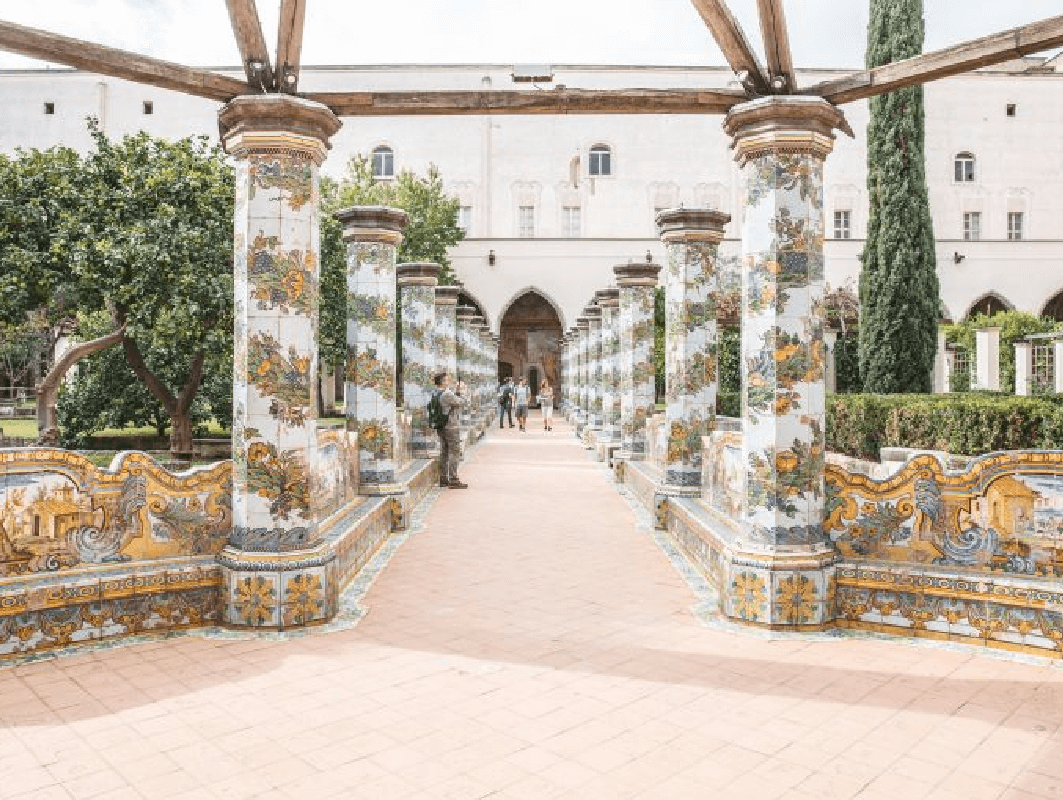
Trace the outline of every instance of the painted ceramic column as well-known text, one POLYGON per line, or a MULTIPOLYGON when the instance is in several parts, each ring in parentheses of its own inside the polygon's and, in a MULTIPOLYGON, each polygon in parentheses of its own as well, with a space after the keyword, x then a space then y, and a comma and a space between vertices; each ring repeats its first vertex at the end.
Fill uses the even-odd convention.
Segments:
MULTIPOLYGON (((473 354, 472 337, 472 321, 476 314, 475 307, 459 305, 456 310, 457 336, 457 379, 465 383, 468 391, 474 391, 475 379, 472 373, 473 354)), ((462 408, 461 417, 461 426, 467 427, 473 424, 474 414, 473 404, 471 402, 462 408)))
POLYGON ((445 372, 453 378, 457 375, 457 343, 456 310, 460 289, 455 286, 437 286, 434 291, 435 297, 435 315, 436 323, 434 340, 435 372, 445 372))
POLYGON ((435 431, 428 425, 427 405, 431 395, 434 366, 433 338, 435 330, 435 290, 440 272, 440 265, 430 262, 400 264, 397 268, 396 275, 402 313, 401 329, 403 362, 402 366, 403 396, 405 408, 411 419, 411 453, 414 458, 428 458, 438 453, 438 438, 435 431))
POLYGON ((578 356, 579 342, 579 330, 574 324, 566 334, 569 352, 569 369, 567 383, 568 406, 566 410, 566 415, 570 420, 574 420, 579 408, 579 360, 578 356))
POLYGON ((657 223, 668 254, 664 274, 666 313, 666 343, 665 347, 667 452, 665 468, 665 484, 669 493, 700 494, 702 467, 702 438, 713 431, 718 387, 716 297, 717 283, 716 262, 724 225, 730 220, 729 215, 705 209, 680 209, 658 213, 657 223))
POLYGON ((653 360, 654 336, 654 312, 655 290, 660 266, 649 262, 622 264, 613 268, 619 288, 620 376, 621 417, 620 421, 621 441, 620 459, 643 460, 646 453, 646 423, 655 406, 655 374, 653 360))
POLYGON ((601 384, 602 396, 602 416, 603 426, 599 441, 608 442, 620 442, 620 421, 621 411, 619 361, 620 332, 619 327, 619 289, 615 287, 596 291, 596 301, 601 310, 601 352, 602 374, 601 384))
POLYGON ((833 618, 834 584, 833 549, 824 534, 825 396, 823 237, 823 161, 833 148, 834 129, 848 129, 842 112, 824 100, 808 97, 768 97, 734 107, 723 122, 740 166, 745 198, 742 238, 743 275, 742 318, 743 463, 745 468, 745 504, 740 538, 729 566, 729 584, 722 593, 725 613, 746 621, 777 626, 821 625, 833 618))
MULTIPOLYGON (((219 111, 220 134, 226 151, 235 158, 234 271, 234 318, 235 322, 233 432, 234 469, 232 546, 246 550, 280 551, 307 548, 317 536, 309 479, 316 455, 319 238, 318 168, 325 158, 329 139, 341 125, 326 106, 285 95, 237 97, 219 111)), ((279 619, 264 623, 279 625, 279 619)))
POLYGON ((484 352, 484 345, 483 334, 486 329, 485 319, 481 316, 476 316, 472 319, 470 328, 473 360, 472 369, 475 384, 473 399, 476 415, 480 421, 484 419, 486 410, 485 405, 484 352))
POLYGON ((588 333, 587 337, 588 357, 587 377, 588 383, 588 427, 593 430, 600 430, 602 426, 602 369, 601 346, 602 342, 601 327, 601 309, 593 303, 584 308, 584 316, 588 321, 588 333))
POLYGON ((589 333, 589 320, 586 316, 577 317, 576 327, 578 332, 577 359, 578 380, 577 385, 578 402, 577 415, 577 435, 581 434, 583 429, 587 424, 590 418, 589 411, 589 381, 588 377, 589 355, 590 350, 588 341, 589 333))
POLYGON ((494 385, 492 379, 492 361, 491 354, 493 346, 493 338, 489 327, 485 322, 481 327, 480 333, 481 341, 480 369, 481 391, 481 406, 486 422, 490 423, 493 415, 494 397, 494 385))
POLYGON ((396 366, 396 275, 395 256, 408 217, 402 210, 375 206, 360 206, 339 211, 336 216, 343 225, 343 236, 347 246, 347 285, 348 299, 347 342, 348 350, 345 391, 347 427, 358 434, 360 491, 368 495, 391 494, 402 491, 396 482, 397 461, 396 366))

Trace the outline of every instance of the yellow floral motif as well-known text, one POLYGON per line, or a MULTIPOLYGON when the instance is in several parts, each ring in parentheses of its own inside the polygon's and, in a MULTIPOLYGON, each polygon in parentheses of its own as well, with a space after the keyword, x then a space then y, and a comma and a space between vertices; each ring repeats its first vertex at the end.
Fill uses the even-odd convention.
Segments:
POLYGON ((735 576, 732 582, 732 603, 733 613, 740 618, 757 622, 761 615, 766 596, 765 583, 763 579, 755 573, 749 572, 743 572, 735 576))
POLYGON ((781 620, 792 624, 800 624, 812 622, 815 616, 816 589, 812 580, 805 575, 797 574, 781 580, 776 593, 776 597, 780 610, 781 620))
POLYGON ((265 624, 272 618, 274 609, 275 591, 271 583, 261 576, 243 578, 237 585, 234 603, 235 608, 243 622, 248 625, 257 626, 265 624))
POLYGON ((286 597, 284 615, 285 625, 302 625, 322 616, 324 600, 320 576, 309 574, 301 574, 288 579, 286 589, 286 597))

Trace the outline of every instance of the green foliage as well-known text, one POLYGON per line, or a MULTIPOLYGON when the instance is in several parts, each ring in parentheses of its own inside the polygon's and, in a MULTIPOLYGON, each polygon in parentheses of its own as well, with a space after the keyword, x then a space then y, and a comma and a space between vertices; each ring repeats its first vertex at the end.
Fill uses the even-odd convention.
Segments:
MULTIPOLYGON (((923 88, 912 86, 870 99, 867 182, 870 212, 860 280, 860 367, 866 392, 893 393, 931 391, 940 305, 933 229, 925 177, 925 129, 923 88)), ((924 33, 922 0, 871 0, 866 62, 869 68, 915 56, 922 52, 924 33)))
POLYGON ((346 248, 342 238, 342 226, 332 213, 321 213, 320 218, 320 279, 319 360, 322 366, 330 368, 332 372, 341 371, 345 363, 347 350, 346 341, 346 248))
POLYGON ((832 395, 827 402, 827 445, 829 450, 860 458, 877 459, 881 447, 904 447, 945 451, 956 454, 973 456, 1000 450, 1029 449, 1063 449, 1063 403, 1045 398, 1012 397, 993 393, 969 393, 961 395, 832 395))
POLYGON ((654 309, 654 345, 653 354, 655 378, 655 394, 657 398, 666 398, 666 377, 665 358, 666 322, 665 289, 661 285, 655 288, 654 309))
MULTIPOLYGON (((1001 392, 1014 395, 1015 383, 1015 341, 1031 334, 1046 333, 1063 330, 1063 323, 1018 311, 1004 311, 991 315, 977 315, 957 324, 944 326, 947 343, 967 351, 973 363, 975 351, 976 329, 991 327, 1000 328, 1000 348, 999 363, 1001 392)), ((959 393, 970 389, 970 375, 954 371, 950 389, 959 393)), ((1040 394, 1052 391, 1052 386, 1034 386, 1034 394, 1040 394)))
POLYGON ((835 351, 836 391, 841 393, 862 392, 863 384, 860 369, 859 346, 859 329, 850 329, 843 333, 839 333, 836 340, 835 351))

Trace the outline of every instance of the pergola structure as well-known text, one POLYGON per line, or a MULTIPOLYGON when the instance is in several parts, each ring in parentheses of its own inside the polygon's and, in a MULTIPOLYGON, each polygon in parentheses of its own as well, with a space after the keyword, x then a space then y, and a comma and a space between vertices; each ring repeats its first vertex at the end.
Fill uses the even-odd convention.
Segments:
MULTIPOLYGON (((305 0, 282 0, 277 47, 272 62, 254 0, 226 0, 245 73, 244 80, 0 21, 0 49, 118 78, 220 101, 221 142, 236 161, 235 251, 234 476, 230 599, 262 571, 295 568, 282 558, 306 550, 326 512, 309 502, 306 484, 329 482, 319 470, 315 391, 318 303, 318 171, 342 117, 509 114, 721 114, 742 173, 746 196, 742 229, 743 501, 738 518, 720 521, 712 533, 726 614, 760 624, 815 627, 831 622, 835 553, 823 531, 825 386, 824 375, 822 168, 838 130, 852 134, 840 105, 1063 45, 1063 16, 808 86, 797 85, 782 0, 756 0, 766 53, 762 62, 723 0, 691 0, 737 77, 741 88, 554 90, 390 91, 299 92, 305 0), (266 381, 256 368, 266 358, 290 365, 291 385, 266 381), (781 599, 801 596, 800 613, 781 599), (760 605, 750 619, 750 596, 760 605)), ((716 388, 715 279, 725 216, 704 210, 676 209, 657 218, 669 253, 663 276, 668 295, 667 469, 656 494, 659 508, 701 494, 702 436, 712 430, 716 388)), ((349 430, 358 432, 362 492, 384 496, 402 490, 395 472, 394 344, 395 252, 406 218, 394 209, 361 208, 341 213, 348 245, 348 289, 360 302, 349 305, 347 388, 349 430)), ((566 376, 574 373, 584 416, 596 421, 601 409, 589 367, 602 352, 589 318, 570 341, 566 376)), ((631 458, 636 460, 648 393, 622 379, 619 428, 631 458)), ((653 282, 652 270, 620 270, 617 318, 632 324, 631 298, 653 282)), ((412 307, 428 309, 429 269, 400 274, 412 307)), ((480 374, 488 341, 459 313, 458 353, 475 350, 480 374)), ((625 376, 645 347, 626 336, 619 345, 625 376)))

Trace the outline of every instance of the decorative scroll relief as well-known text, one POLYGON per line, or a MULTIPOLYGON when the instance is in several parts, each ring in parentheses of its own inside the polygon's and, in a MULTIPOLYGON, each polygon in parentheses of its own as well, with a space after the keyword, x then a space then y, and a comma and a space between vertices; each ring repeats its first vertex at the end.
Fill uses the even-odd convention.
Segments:
POLYGON ((224 462, 177 475, 167 472, 148 456, 140 453, 121 453, 107 470, 100 469, 79 454, 61 450, 0 450, 0 576, 56 571, 84 564, 104 564, 217 553, 225 544, 231 528, 232 463, 224 462))
POLYGON ((831 465, 826 466, 827 495, 824 526, 838 550, 847 558, 962 567, 978 571, 1047 576, 1063 576, 1063 451, 1016 451, 979 457, 965 472, 947 473, 934 456, 921 456, 912 460, 895 476, 885 481, 875 481, 831 465))

